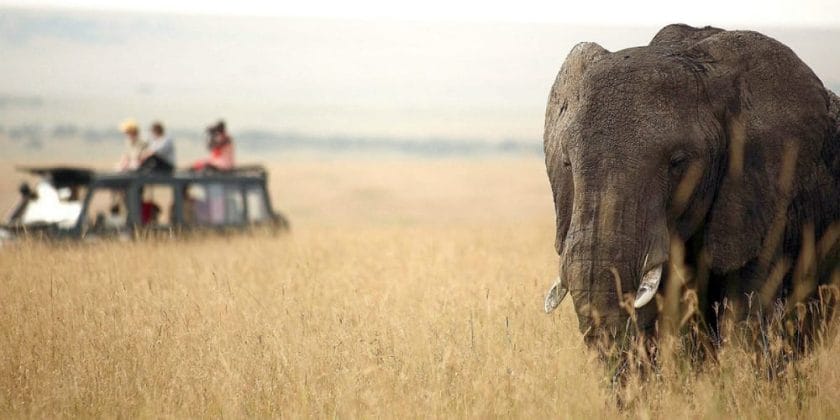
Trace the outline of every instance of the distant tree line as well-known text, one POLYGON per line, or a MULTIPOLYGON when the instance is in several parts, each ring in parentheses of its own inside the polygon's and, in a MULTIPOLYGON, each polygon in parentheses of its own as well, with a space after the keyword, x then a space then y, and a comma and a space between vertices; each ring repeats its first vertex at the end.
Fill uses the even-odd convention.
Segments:
MULTIPOLYGON (((364 137, 344 135, 320 137, 291 132, 250 129, 246 128, 233 132, 239 149, 248 152, 284 151, 316 151, 336 153, 369 152, 383 152, 427 156, 464 156, 493 154, 542 155, 542 143, 538 140, 507 139, 500 141, 488 141, 480 139, 458 139, 437 137, 417 138, 364 137)), ((118 141, 123 137, 116 127, 102 128, 63 123, 50 126, 45 126, 40 124, 0 125, 0 139, 4 138, 28 150, 40 150, 55 141, 78 140, 94 144, 118 141)), ((203 132, 193 129, 176 129, 169 129, 170 134, 180 142, 204 142, 203 132)))

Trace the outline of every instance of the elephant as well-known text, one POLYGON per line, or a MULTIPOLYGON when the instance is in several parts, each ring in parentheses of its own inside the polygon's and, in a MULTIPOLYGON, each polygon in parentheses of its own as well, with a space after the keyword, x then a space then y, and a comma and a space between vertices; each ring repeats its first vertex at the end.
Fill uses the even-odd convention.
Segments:
POLYGON ((677 281, 695 291, 700 322, 711 330, 716 310, 726 298, 737 309, 758 305, 745 301, 760 293, 765 306, 792 299, 814 299, 820 286, 840 279, 840 100, 789 47, 761 33, 674 24, 663 27, 648 45, 611 52, 592 42, 579 43, 570 51, 552 85, 545 113, 544 140, 545 163, 553 195, 556 221, 555 249, 559 257, 559 275, 545 298, 545 312, 551 312, 570 293, 584 340, 588 345, 605 338, 613 344, 628 333, 658 336, 667 287, 677 281), (690 275, 677 275, 676 262, 690 275))

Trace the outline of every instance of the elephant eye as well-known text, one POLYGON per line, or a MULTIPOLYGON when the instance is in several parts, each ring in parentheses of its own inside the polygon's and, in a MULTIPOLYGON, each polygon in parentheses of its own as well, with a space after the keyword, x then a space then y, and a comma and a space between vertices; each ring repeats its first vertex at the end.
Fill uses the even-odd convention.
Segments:
POLYGON ((681 153, 676 153, 671 159, 669 163, 669 167, 672 172, 681 172, 689 161, 689 156, 685 154, 681 153))
POLYGON ((568 158, 564 158, 563 161, 563 166, 568 168, 569 167, 571 166, 571 163, 569 159, 568 158))

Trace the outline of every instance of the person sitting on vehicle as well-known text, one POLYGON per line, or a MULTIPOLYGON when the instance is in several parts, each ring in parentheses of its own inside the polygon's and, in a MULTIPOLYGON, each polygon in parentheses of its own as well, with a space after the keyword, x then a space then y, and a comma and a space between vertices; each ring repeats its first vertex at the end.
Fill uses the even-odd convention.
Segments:
POLYGON ((208 138, 208 148, 210 151, 210 156, 204 159, 199 160, 192 165, 192 169, 198 171, 207 169, 220 170, 229 170, 234 168, 234 152, 232 138, 227 134, 224 121, 220 120, 219 122, 207 128, 208 138))
POLYGON ((117 170, 122 171, 130 171, 135 170, 139 167, 140 161, 140 156, 147 146, 145 142, 141 140, 138 126, 135 120, 131 119, 127 119, 120 124, 120 130, 126 135, 126 146, 125 151, 120 161, 117 166, 117 170))
POLYGON ((151 125, 152 138, 147 147, 140 155, 140 165, 138 170, 141 172, 159 172, 171 174, 173 172, 175 164, 175 153, 174 142, 172 138, 165 135, 163 126, 160 122, 156 122, 151 125))

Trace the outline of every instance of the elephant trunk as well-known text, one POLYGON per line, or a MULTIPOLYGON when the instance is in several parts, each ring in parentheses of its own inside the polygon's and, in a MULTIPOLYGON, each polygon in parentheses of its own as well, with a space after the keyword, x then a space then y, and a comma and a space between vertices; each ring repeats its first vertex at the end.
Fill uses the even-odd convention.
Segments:
POLYGON ((651 261, 650 252, 640 256, 632 255, 634 247, 621 240, 608 243, 599 243, 587 238, 580 241, 580 249, 565 253, 562 261, 561 278, 567 279, 568 288, 578 317, 580 330, 588 336, 603 335, 617 337, 640 328, 645 329, 651 326, 656 316, 655 304, 649 304, 658 289, 662 274, 663 260, 653 265, 647 265, 647 261, 651 261), (630 315, 635 312, 637 326, 631 326, 628 322, 630 315))
POLYGON ((662 207, 649 202, 629 203, 612 203, 602 195, 595 205, 576 206, 589 200, 577 201, 561 256, 559 280, 551 290, 546 300, 546 311, 555 308, 567 291, 571 294, 579 322, 579 327, 589 342, 593 338, 605 336, 611 340, 652 328, 657 314, 655 302, 651 303, 663 278, 663 269, 668 259, 669 236, 664 211, 656 211, 662 207), (635 320, 635 326, 627 320, 635 320))

